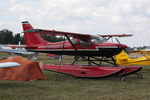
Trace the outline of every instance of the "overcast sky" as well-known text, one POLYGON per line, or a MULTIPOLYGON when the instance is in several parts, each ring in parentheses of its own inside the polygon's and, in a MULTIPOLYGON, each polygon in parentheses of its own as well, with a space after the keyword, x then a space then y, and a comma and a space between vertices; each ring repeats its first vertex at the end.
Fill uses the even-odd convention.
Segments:
POLYGON ((144 46, 142 45, 150 46, 150 0, 0 0, 0 30, 6 28, 14 32, 14 33, 18 33, 22 32, 21 22, 24 21, 28 21, 32 24, 34 28, 38 28, 51 29, 62 31, 75 32, 81 33, 102 34, 132 34, 135 36, 131 37, 123 38, 119 38, 120 42, 132 47, 135 46, 144 46))

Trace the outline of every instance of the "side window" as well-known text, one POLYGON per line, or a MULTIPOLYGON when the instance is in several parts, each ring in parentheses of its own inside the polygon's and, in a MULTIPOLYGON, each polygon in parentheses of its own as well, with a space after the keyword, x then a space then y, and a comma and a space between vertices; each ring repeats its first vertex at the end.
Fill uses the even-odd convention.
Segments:
POLYGON ((83 47, 87 47, 85 48, 89 47, 90 44, 88 40, 84 39, 80 39, 80 46, 83 47))
POLYGON ((98 44, 104 42, 106 42, 106 39, 102 37, 98 36, 93 36, 95 35, 91 36, 91 40, 93 44, 98 44))
POLYGON ((77 45, 77 39, 74 39, 70 41, 74 44, 72 45, 77 45))

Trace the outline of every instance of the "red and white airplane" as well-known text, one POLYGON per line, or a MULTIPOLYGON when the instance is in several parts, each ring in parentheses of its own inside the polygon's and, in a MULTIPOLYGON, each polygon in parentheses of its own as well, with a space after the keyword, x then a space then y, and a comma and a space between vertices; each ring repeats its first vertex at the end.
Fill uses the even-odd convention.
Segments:
POLYGON ((119 54, 123 49, 127 48, 127 46, 123 44, 117 43, 113 43, 107 42, 107 40, 102 37, 98 35, 83 34, 68 32, 57 31, 53 30, 35 29, 26 21, 25 21, 23 22, 22 22, 24 34, 24 37, 27 51, 34 52, 38 52, 55 54, 62 55, 69 55, 76 56, 75 59, 72 64, 66 65, 45 65, 44 64, 43 69, 54 71, 71 75, 78 77, 103 77, 112 75, 117 74, 124 76, 125 75, 137 72, 137 71, 141 70, 141 66, 127 67, 102 67, 101 64, 102 61, 116 65, 115 64, 115 60, 114 62, 113 56, 119 54), (52 43, 45 40, 41 37, 41 34, 51 35, 55 35, 64 36, 65 41, 52 43), (80 57, 87 61, 89 65, 77 65, 74 63, 78 61, 80 57), (107 58, 112 58, 111 62, 110 59, 105 59, 107 58), (99 63, 96 62, 99 61, 99 63))

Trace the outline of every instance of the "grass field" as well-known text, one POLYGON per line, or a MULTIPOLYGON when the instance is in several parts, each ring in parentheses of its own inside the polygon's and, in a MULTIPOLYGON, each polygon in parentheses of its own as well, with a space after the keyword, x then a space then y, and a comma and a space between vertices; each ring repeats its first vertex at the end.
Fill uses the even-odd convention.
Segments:
MULTIPOLYGON (((56 73, 47 71, 43 71, 45 76, 46 76, 47 80, 41 80, 43 81, 37 80, 25 82, 15 81, 0 80, 0 100, 150 100, 150 66, 144 66, 142 71, 140 72, 144 75, 144 79, 139 79, 135 78, 137 77, 136 75, 132 75, 128 76, 126 81, 120 81, 120 79, 115 77, 111 78, 92 79, 80 78, 75 78, 71 76, 56 73)), ((44 63, 56 63, 56 61, 52 60, 51 61, 46 59, 46 56, 41 55, 43 56, 40 56, 38 62, 42 61, 44 63)), ((70 57, 66 57, 66 61, 70 63, 70 57)), ((7 56, 6 54, 1 54, 0 53, 1 57, 7 56)))

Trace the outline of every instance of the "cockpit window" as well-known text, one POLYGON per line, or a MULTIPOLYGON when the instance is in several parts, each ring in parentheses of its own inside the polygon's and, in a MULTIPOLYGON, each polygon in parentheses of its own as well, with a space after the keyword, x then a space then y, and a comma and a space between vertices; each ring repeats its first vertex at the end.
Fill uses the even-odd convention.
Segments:
POLYGON ((77 43, 77 39, 72 39, 71 41, 73 44, 74 45, 78 44, 77 43))
POLYGON ((91 40, 93 44, 98 44, 99 43, 106 42, 106 39, 100 36, 93 36, 95 35, 91 36, 91 40))
POLYGON ((80 39, 80 43, 81 47, 88 47, 90 45, 88 40, 86 39, 80 39))

